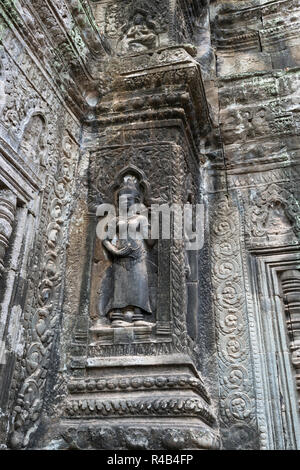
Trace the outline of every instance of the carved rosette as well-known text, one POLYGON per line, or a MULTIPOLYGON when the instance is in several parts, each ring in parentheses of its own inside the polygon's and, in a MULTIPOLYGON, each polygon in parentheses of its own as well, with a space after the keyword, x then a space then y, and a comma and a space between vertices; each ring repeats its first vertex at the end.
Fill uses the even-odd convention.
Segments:
POLYGON ((5 268, 4 265, 4 259, 6 251, 9 245, 9 241, 13 230, 13 224, 15 216, 16 206, 17 199, 15 194, 9 190, 0 190, 0 276, 2 275, 5 268))

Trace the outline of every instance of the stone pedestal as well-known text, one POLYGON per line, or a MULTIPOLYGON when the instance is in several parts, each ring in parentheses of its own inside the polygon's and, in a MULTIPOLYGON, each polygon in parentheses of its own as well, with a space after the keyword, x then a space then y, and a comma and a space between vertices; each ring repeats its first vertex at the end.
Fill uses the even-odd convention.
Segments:
POLYGON ((70 395, 65 405, 62 433, 64 439, 69 445, 72 441, 78 448, 111 449, 173 449, 218 448, 218 437, 214 429, 216 422, 211 409, 211 402, 204 384, 188 355, 172 354, 158 357, 120 357, 101 359, 90 358, 86 364, 86 377, 71 380, 68 385, 70 395))

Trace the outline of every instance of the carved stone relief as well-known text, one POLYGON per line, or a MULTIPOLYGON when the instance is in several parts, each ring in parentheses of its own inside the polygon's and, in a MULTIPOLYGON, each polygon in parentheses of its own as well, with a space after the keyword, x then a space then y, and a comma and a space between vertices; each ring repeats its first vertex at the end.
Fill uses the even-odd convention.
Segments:
POLYGON ((34 163, 38 165, 46 163, 44 162, 46 147, 45 143, 47 136, 46 125, 45 120, 43 116, 38 114, 33 114, 29 119, 29 120, 25 126, 20 146, 20 151, 30 160, 34 163))
POLYGON ((175 43, 190 43, 193 35, 196 30, 196 19, 200 18, 201 14, 201 7, 197 1, 187 2, 184 0, 178 0, 174 2, 170 2, 166 0, 155 0, 148 2, 141 0, 134 1, 130 0, 109 2, 91 0, 92 6, 97 23, 99 27, 104 29, 106 35, 112 45, 112 49, 119 54, 136 53, 175 43))
POLYGON ((134 8, 128 19, 128 23, 121 27, 122 34, 119 39, 117 46, 117 51, 122 54, 129 52, 130 53, 145 51, 149 49, 152 50, 159 46, 157 33, 158 27, 154 21, 149 16, 149 11, 140 8, 134 7, 134 8))
MULTIPOLYGON (((152 244, 149 235, 151 230, 147 217, 142 214, 129 216, 128 223, 120 213, 115 220, 109 222, 115 224, 116 230, 116 236, 103 240, 103 246, 108 256, 111 260, 111 266, 106 272, 105 277, 102 282, 99 300, 99 312, 101 316, 108 317, 111 322, 112 326, 129 326, 132 321, 137 326, 146 326, 150 325, 146 318, 154 314, 153 308, 150 304, 150 289, 148 272, 151 268, 149 253, 152 244), (129 234, 129 238, 125 240, 121 238, 124 233, 129 234), (134 239, 137 231, 140 235, 140 239, 134 239)), ((134 204, 142 204, 143 200, 142 191, 139 180, 134 174, 129 172, 123 174, 123 180, 117 191, 116 201, 121 211, 129 211, 134 204)))
POLYGON ((241 441, 235 441, 230 435, 234 429, 243 429, 255 436, 256 423, 255 412, 255 397, 253 389, 252 368, 250 358, 250 345, 248 335, 247 308, 242 278, 243 268, 240 250, 239 234, 240 224, 238 211, 231 198, 225 195, 216 201, 215 208, 211 221, 211 228, 213 263, 213 275, 212 280, 214 292, 216 330, 217 336, 218 360, 220 383, 220 415, 223 440, 223 445, 227 448, 234 446, 254 448, 258 445, 255 440, 246 444, 241 441))
MULTIPOLYGON (((183 187, 179 181, 184 180, 184 174, 182 168, 182 156, 179 148, 165 144, 153 146, 141 145, 135 147, 119 148, 97 152, 92 155, 90 171, 92 183, 90 197, 93 201, 93 208, 96 201, 112 201, 112 185, 115 180, 114 175, 122 174, 125 178, 127 174, 143 175, 141 182, 146 190, 146 200, 148 204, 155 202, 180 201, 183 187), (171 175, 170 158, 172 154, 174 168, 178 168, 177 174, 171 175), (170 174, 161 171, 165 167, 170 167, 170 174), (143 168, 142 172, 137 168, 143 168)), ((174 346, 179 352, 186 349, 186 331, 184 315, 185 307, 183 303, 183 297, 180 293, 180 286, 185 284, 185 274, 181 267, 181 261, 184 257, 180 240, 173 240, 174 247, 170 259, 172 276, 168 281, 163 271, 159 274, 164 257, 162 250, 170 250, 168 240, 157 242, 144 247, 143 251, 147 257, 142 256, 139 261, 134 261, 134 266, 128 265, 126 272, 128 278, 126 282, 127 288, 125 292, 121 290, 118 295, 125 295, 123 308, 129 306, 127 297, 130 293, 130 279, 136 269, 145 271, 145 275, 137 277, 144 279, 144 285, 139 294, 135 285, 134 289, 135 295, 141 297, 140 305, 135 306, 147 312, 142 316, 142 312, 134 312, 130 314, 130 307, 125 313, 128 319, 132 319, 132 314, 136 316, 136 323, 143 323, 144 328, 151 328, 154 321, 158 330, 164 325, 167 333, 171 317, 162 312, 168 309, 167 305, 160 304, 157 284, 165 285, 165 289, 172 292, 172 316, 176 332, 173 336, 174 346)), ((102 283, 98 284, 98 288, 94 287, 92 291, 100 289, 100 310, 103 318, 113 306, 105 307, 109 292, 114 292, 113 285, 108 288, 119 269, 123 272, 126 257, 114 261, 108 269, 102 283), (114 262, 118 264, 114 268, 114 262)), ((163 342, 163 334, 160 342, 152 344, 135 344, 136 354, 153 354, 157 348, 157 354, 170 351, 172 347, 170 343, 171 337, 167 342, 163 342)), ((102 348, 99 343, 91 346, 91 353, 106 354, 113 350, 106 347, 104 342, 102 348)), ((119 354, 123 348, 124 354, 129 355, 133 352, 134 345, 115 345, 115 355, 119 354)), ((119 313, 116 322, 123 321, 124 317, 119 313)), ((125 282, 126 278, 122 275, 117 282, 125 282)), ((119 191, 125 183, 120 181, 119 191)), ((92 310, 97 308, 97 299, 92 310)), ((115 297, 110 295, 110 302, 115 297)), ((136 331, 135 335, 143 333, 136 331)), ((92 330, 96 335, 96 329, 92 330)), ((100 252, 99 256, 104 259, 100 252)))
POLYGON ((258 193, 254 190, 250 191, 250 196, 252 204, 247 213, 249 230, 247 237, 248 241, 251 246, 258 246, 263 245, 268 246, 272 243, 277 245, 286 243, 293 244, 299 244, 299 229, 300 231, 299 220, 300 210, 299 201, 292 192, 279 185, 272 184, 258 193))
MULTIPOLYGON (((196 0, 38 0, 34 2, 2 0, 0 11, 0 230, 1 334, 0 357, 6 360, 0 367, 0 444, 9 448, 114 449, 245 449, 297 447, 299 376, 299 276, 298 255, 300 224, 298 188, 299 176, 299 0, 235 2, 196 0), (118 206, 127 195, 127 208, 142 200, 148 213, 152 204, 205 204, 204 224, 205 248, 189 253, 185 239, 123 240, 117 235, 102 242, 97 235, 97 207, 104 202, 118 206)), ((151 228, 140 214, 129 219, 128 226, 151 228)), ((116 226, 122 230, 122 216, 116 211, 116 226)))
POLYGON ((115 46, 117 53, 121 54, 139 52, 158 47, 160 44, 160 35, 168 31, 168 4, 165 0, 161 1, 147 2, 140 0, 134 2, 130 0, 121 3, 111 2, 106 5, 97 4, 93 7, 100 26, 104 25, 106 35, 112 42, 115 46))

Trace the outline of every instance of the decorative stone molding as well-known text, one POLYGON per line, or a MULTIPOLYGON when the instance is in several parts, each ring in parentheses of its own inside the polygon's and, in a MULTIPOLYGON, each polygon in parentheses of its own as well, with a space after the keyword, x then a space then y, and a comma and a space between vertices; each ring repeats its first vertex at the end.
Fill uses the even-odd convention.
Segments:
POLYGON ((203 382, 199 379, 193 378, 187 375, 168 375, 167 377, 163 376, 153 376, 145 377, 141 376, 133 377, 127 377, 111 379, 95 379, 85 380, 79 379, 75 381, 71 381, 68 385, 68 389, 72 394, 81 393, 85 391, 92 392, 104 392, 110 390, 122 391, 127 389, 132 391, 137 390, 144 390, 151 389, 158 390, 170 387, 176 389, 180 389, 188 387, 192 388, 198 393, 210 404, 210 399, 204 386, 203 382))
POLYGON ((249 285, 246 283, 248 305, 250 301, 249 318, 254 367, 257 398, 257 415, 261 436, 261 441, 265 448, 278 449, 291 449, 298 448, 300 443, 299 426, 298 398, 295 383, 295 371, 291 362, 290 345, 291 339, 288 334, 288 313, 284 312, 284 301, 289 300, 284 295, 281 277, 285 277, 285 273, 293 273, 294 281, 291 280, 291 274, 287 274, 286 285, 286 290, 289 295, 297 284, 296 276, 298 264, 298 258, 297 247, 277 246, 279 247, 267 246, 261 250, 255 249, 247 255, 244 264, 248 272, 249 285))
POLYGON ((111 400, 87 399, 74 399, 65 406, 66 417, 79 419, 84 417, 93 418, 97 418, 109 416, 110 418, 117 417, 128 417, 133 416, 138 417, 153 416, 174 417, 178 416, 182 418, 187 417, 198 417, 206 423, 212 426, 215 422, 215 418, 203 401, 195 398, 190 398, 182 397, 179 399, 172 398, 168 400, 153 396, 153 398, 147 400, 143 399, 111 400))
POLYGON ((74 0, 70 3, 52 1, 46 2, 38 0, 34 5, 25 4, 21 2, 14 3, 8 0, 2 3, 0 13, 0 21, 3 26, 4 32, 10 28, 17 31, 26 45, 37 58, 46 72, 47 78, 51 77, 53 87, 60 91, 64 100, 76 115, 81 115, 89 108, 86 100, 87 90, 95 91, 95 80, 92 76, 93 62, 106 55, 108 47, 98 31, 87 3, 80 0, 74 0))

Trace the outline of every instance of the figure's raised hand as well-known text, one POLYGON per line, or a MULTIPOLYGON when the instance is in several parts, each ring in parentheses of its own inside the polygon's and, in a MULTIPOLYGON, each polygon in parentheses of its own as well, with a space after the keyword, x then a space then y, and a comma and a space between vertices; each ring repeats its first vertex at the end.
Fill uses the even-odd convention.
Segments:
POLYGON ((108 251, 114 256, 126 256, 130 254, 133 250, 131 246, 128 244, 120 248, 117 247, 107 240, 106 240, 102 242, 104 243, 103 244, 108 251))

